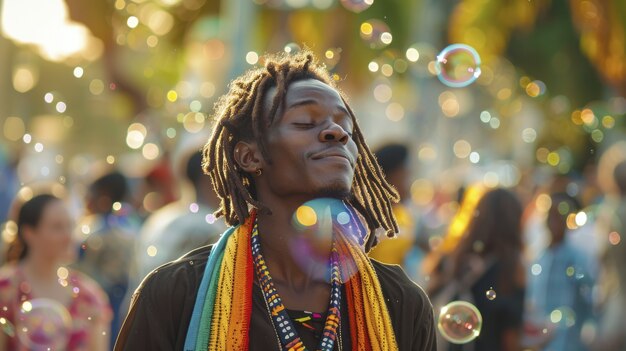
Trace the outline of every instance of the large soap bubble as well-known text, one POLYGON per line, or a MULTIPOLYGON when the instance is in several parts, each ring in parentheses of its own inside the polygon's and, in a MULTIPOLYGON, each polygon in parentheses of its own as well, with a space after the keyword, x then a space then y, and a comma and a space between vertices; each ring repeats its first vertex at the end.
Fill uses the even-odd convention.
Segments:
POLYGON ((480 335, 480 331, 482 326, 482 317, 478 309, 470 303, 465 301, 453 301, 444 306, 441 310, 438 322, 438 328, 442 336, 447 340, 456 344, 461 344, 469 342, 473 340, 480 335))
POLYGON ((42 298, 38 298, 23 302, 18 312, 15 326, 20 342, 30 350, 62 350, 66 348, 72 326, 72 322, 70 314, 64 306, 58 302, 50 299, 42 298))

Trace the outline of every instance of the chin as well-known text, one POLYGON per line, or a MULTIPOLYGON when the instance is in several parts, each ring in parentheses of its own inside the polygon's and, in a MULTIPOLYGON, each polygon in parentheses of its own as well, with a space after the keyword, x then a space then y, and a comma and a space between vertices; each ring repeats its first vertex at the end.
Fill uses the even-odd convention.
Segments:
POLYGON ((351 198, 351 188, 343 184, 338 183, 334 184, 327 185, 318 189, 315 193, 316 197, 321 198, 333 198, 343 200, 351 198))

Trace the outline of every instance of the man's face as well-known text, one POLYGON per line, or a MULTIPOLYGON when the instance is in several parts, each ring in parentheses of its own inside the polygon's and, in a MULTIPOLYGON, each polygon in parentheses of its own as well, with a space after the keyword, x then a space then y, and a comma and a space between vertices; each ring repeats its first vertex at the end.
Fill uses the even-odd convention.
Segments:
MULTIPOLYGON (((264 161, 262 181, 275 194, 284 196, 291 195, 300 195, 316 197, 346 197, 349 193, 352 185, 358 152, 357 147, 351 136, 354 128, 353 122, 342 99, 337 91, 324 83, 314 79, 292 82, 288 87, 283 107, 277 113, 277 119, 268 131, 268 151, 272 160, 272 165, 264 161)), ((265 110, 268 111, 276 89, 271 89, 265 103, 265 110)))
POLYGON ((553 240, 559 242, 564 238, 567 227, 566 225, 567 221, 567 216, 560 213, 558 209, 558 204, 553 204, 550 209, 548 213, 547 221, 547 225, 553 240))
POLYGON ((408 201, 410 198, 410 181, 411 173, 409 167, 403 166, 396 169, 387 176, 387 180, 395 187, 399 194, 402 202, 408 201))

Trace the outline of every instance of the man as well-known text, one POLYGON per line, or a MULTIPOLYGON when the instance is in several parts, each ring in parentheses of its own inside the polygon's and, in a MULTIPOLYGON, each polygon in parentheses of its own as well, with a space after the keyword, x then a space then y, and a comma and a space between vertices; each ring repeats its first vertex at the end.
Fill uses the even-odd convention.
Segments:
MULTIPOLYGON (((416 261, 411 262, 414 266, 408 267, 405 265, 406 259, 413 248, 415 242, 417 231, 416 221, 417 217, 415 212, 411 206, 411 201, 410 182, 411 172, 409 168, 409 149, 406 145, 393 143, 384 145, 374 152, 375 155, 387 181, 397 189, 401 201, 393 206, 393 213, 399 226, 400 231, 396 238, 392 240, 382 239, 369 254, 370 257, 381 262, 401 265, 405 270, 413 273, 413 277, 417 277, 417 268, 420 262, 416 261)), ((420 256, 424 256, 422 251, 420 256)))
POLYGON ((136 287, 146 275, 159 266, 180 257, 194 248, 213 243, 217 240, 225 228, 222 221, 214 219, 213 213, 219 204, 209 179, 203 174, 202 165, 202 154, 197 147, 195 151, 185 157, 180 171, 182 180, 187 182, 189 186, 182 189, 181 194, 181 199, 167 205, 153 213, 145 222, 140 231, 135 256, 137 267, 137 273, 133 276, 136 287))
POLYGON ((218 212, 232 228, 226 231, 216 244, 198 249, 178 260, 160 267, 146 278, 134 297, 131 309, 116 343, 117 350, 436 350, 434 324, 431 305, 423 290, 410 281, 399 267, 370 261, 360 249, 369 250, 375 241, 373 230, 380 227, 391 235, 398 230, 391 211, 391 201, 398 201, 398 194, 383 178, 381 170, 365 142, 354 115, 324 68, 317 63, 310 52, 305 51, 298 54, 266 57, 265 67, 251 71, 232 82, 230 90, 216 105, 217 117, 215 129, 204 150, 204 166, 222 203, 218 212), (369 229, 357 240, 333 231, 331 245, 314 245, 324 249, 329 262, 325 274, 298 266, 299 258, 291 245, 300 234, 292 222, 292 215, 305 202, 322 197, 339 199, 351 213, 358 212, 351 220, 362 218, 369 229))
POLYGON ((115 343, 115 335, 120 329, 124 317, 127 311, 123 302, 129 286, 129 274, 128 270, 134 257, 133 250, 139 230, 139 222, 131 206, 126 201, 129 191, 126 177, 118 171, 113 171, 98 178, 90 185, 86 200, 88 215, 81 220, 80 227, 89 229, 86 237, 84 231, 80 234, 82 241, 79 251, 79 258, 74 266, 97 281, 107 294, 113 311, 113 318, 111 322, 111 343, 115 343), (120 205, 119 209, 114 209, 114 204, 120 205))
POLYGON ((550 319, 554 327, 546 346, 543 350, 550 351, 571 350, 582 351, 587 349, 581 337, 582 326, 592 317, 592 302, 591 295, 594 282, 590 275, 589 260, 584 253, 572 244, 567 236, 568 232, 568 224, 580 209, 579 201, 565 193, 552 193, 551 198, 551 206, 547 213, 546 225, 550 233, 550 245, 540 253, 532 265, 528 281, 527 306, 529 319, 533 322, 550 319))
POLYGON ((598 326, 596 335, 590 347, 594 351, 618 351, 626 349, 626 325, 621 321, 626 313, 626 246, 622 237, 626 231, 626 161, 622 161, 614 167, 613 177, 616 187, 616 194, 607 194, 607 196, 616 195, 614 199, 607 199, 607 214, 611 213, 606 218, 602 218, 607 222, 599 225, 604 243, 602 247, 601 264, 601 273, 598 285, 598 326))

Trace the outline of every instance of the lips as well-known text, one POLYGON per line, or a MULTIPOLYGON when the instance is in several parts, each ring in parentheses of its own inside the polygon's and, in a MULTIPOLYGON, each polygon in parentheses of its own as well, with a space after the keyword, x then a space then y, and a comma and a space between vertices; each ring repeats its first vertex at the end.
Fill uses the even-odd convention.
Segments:
POLYGON ((310 158, 317 160, 330 157, 338 157, 345 158, 349 162, 351 166, 354 166, 354 162, 351 156, 348 152, 341 148, 331 148, 315 154, 310 158))

